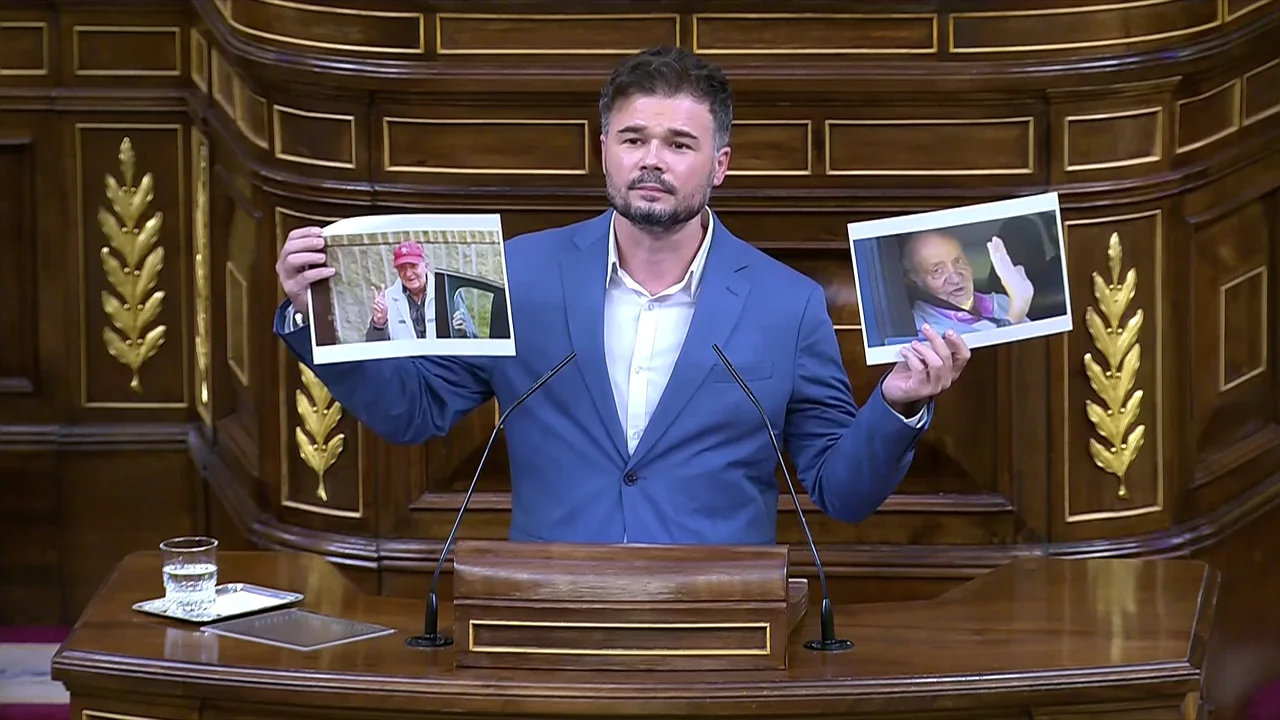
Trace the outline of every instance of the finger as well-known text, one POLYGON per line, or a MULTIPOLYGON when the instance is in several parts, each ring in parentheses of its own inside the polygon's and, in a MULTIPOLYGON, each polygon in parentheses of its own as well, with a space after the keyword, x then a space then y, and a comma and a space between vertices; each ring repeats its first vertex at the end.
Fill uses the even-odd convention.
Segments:
POLYGON ((960 369, 970 359, 970 351, 961 334, 957 333, 953 330, 949 330, 943 335, 948 348, 953 358, 953 371, 960 369))
POLYGON ((323 238, 323 232, 319 227, 309 226, 293 229, 288 233, 286 241, 291 241, 297 239, 303 239, 316 237, 323 238))
POLYGON ((912 346, 925 365, 927 370, 931 372, 941 369, 942 364, 942 360, 929 344, 916 341, 912 346))
POLYGON ((333 267, 324 266, 309 269, 299 274, 298 279, 302 281, 304 285, 309 285, 320 280, 332 277, 336 271, 333 267))
POLYGON ((295 229, 289 233, 286 239, 285 246, 296 245, 321 247, 324 243, 324 238, 320 229, 313 227, 295 229))
POLYGON ((315 252, 324 249, 324 237, 317 236, 310 236, 292 237, 288 239, 280 249, 280 256, 287 259, 289 255, 295 255, 299 252, 315 252))
POLYGON ((324 253, 304 251, 288 254, 283 258, 282 265, 291 270, 295 270, 309 266, 317 266, 322 265, 326 262, 327 258, 324 253))
POLYGON ((928 342, 928 346, 939 359, 940 364, 939 369, 949 375, 951 363, 951 352, 942 338, 931 326, 926 325, 922 328, 928 342))
POLYGON ((921 381, 924 386, 928 390, 928 394, 933 395, 944 389, 945 384, 949 384, 949 377, 950 371, 948 366, 944 366, 944 360, 934 350, 930 344, 918 343, 916 349, 925 365, 924 376, 921 381))
POLYGON ((900 352, 900 354, 913 374, 919 374, 924 373, 926 369, 924 364, 915 350, 910 346, 904 346, 900 352))

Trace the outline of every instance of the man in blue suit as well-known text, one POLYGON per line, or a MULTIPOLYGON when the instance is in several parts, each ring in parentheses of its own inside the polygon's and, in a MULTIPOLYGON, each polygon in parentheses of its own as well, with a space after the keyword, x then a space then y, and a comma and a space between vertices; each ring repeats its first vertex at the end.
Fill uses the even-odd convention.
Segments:
POLYGON ((711 348, 717 343, 757 395, 796 466, 799 480, 822 512, 852 523, 872 514, 901 482, 932 412, 932 398, 956 381, 970 355, 960 335, 925 332, 926 342, 913 343, 860 409, 854 401, 821 285, 736 238, 707 206, 711 190, 722 182, 729 167, 733 95, 723 74, 683 49, 657 48, 627 59, 608 80, 600 96, 602 162, 611 210, 584 222, 511 238, 505 246, 517 352, 514 357, 423 357, 311 365, 305 288, 328 276, 318 227, 292 231, 281 252, 276 271, 289 299, 277 311, 275 330, 295 355, 310 367, 351 414, 390 443, 417 443, 447 433, 459 419, 494 396, 505 408, 573 350, 577 358, 509 417, 505 430, 512 486, 511 541, 761 544, 775 543, 778 495, 775 454, 761 418, 711 348))

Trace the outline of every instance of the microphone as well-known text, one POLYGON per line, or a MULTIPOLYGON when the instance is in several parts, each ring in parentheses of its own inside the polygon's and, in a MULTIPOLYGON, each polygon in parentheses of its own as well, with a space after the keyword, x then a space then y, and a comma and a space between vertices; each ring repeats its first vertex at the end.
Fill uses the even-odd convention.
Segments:
POLYGON ((807 649, 821 651, 838 651, 850 649, 854 646, 853 641, 836 637, 833 605, 828 592, 824 569, 798 499, 794 483, 787 469, 783 454, 771 424, 763 407, 754 394, 718 345, 713 344, 712 348, 731 375, 758 411, 768 432, 779 463, 782 468, 803 531, 814 559, 820 583, 822 597, 821 608, 821 638, 807 641, 804 645, 807 649))
POLYGON ((492 445, 510 413, 532 396, 545 384, 576 357, 576 351, 571 351, 566 357, 537 381, 501 414, 492 432, 483 452, 472 480, 464 497, 450 533, 443 545, 435 569, 427 599, 423 634, 406 638, 406 646, 422 648, 437 648, 449 646, 454 642, 452 637, 438 631, 438 606, 437 587, 444 560, 452 546, 458 532, 464 514, 474 491, 492 445))

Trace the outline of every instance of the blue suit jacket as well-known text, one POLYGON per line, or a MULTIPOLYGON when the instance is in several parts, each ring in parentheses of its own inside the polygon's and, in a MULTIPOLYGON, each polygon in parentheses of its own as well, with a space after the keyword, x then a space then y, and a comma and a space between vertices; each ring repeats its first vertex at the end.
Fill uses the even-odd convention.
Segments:
POLYGON ((717 219, 692 322, 673 375, 633 456, 628 454, 607 374, 603 344, 603 318, 610 211, 584 222, 512 238, 505 247, 517 354, 513 357, 420 357, 320 365, 312 364, 307 330, 284 331, 289 304, 282 305, 274 326, 294 355, 313 369, 339 402, 370 430, 392 443, 420 443, 448 432, 456 421, 495 395, 504 409, 573 349, 576 359, 509 416, 505 430, 510 462, 512 509, 509 539, 603 543, 633 542, 663 543, 754 544, 775 543, 778 496, 776 457, 760 416, 711 349, 718 344, 764 406, 811 499, 829 516, 853 523, 871 514, 902 481, 920 433, 885 404, 878 388, 860 409, 854 402, 821 286, 731 234, 717 219))

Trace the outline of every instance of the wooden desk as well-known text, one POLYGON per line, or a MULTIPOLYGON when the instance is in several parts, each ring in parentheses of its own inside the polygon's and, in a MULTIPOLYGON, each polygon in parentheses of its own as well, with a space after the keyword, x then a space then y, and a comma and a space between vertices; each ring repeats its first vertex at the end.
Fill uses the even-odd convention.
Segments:
MULTIPOLYGON (((806 651, 801 643, 819 632, 813 610, 792 636, 790 668, 782 672, 673 674, 664 673, 456 671, 451 648, 426 652, 405 647, 404 638, 421 630, 423 602, 365 595, 318 555, 270 553, 222 553, 220 582, 249 582, 306 593, 307 609, 395 627, 397 634, 308 653, 221 637, 131 611, 132 603, 162 594, 157 553, 137 553, 126 558, 99 590, 53 662, 53 676, 71 690, 74 718, 235 719, 430 716, 510 717, 518 715, 615 717, 788 717, 865 714, 947 718, 1090 717, 1180 719, 1187 696, 1200 690, 1200 666, 1217 596, 1217 572, 1195 561, 1026 559, 1012 562, 932 601, 839 607, 839 631, 858 645, 851 651, 832 655, 806 651)), ((448 605, 442 606, 441 628, 452 626, 448 605)))

